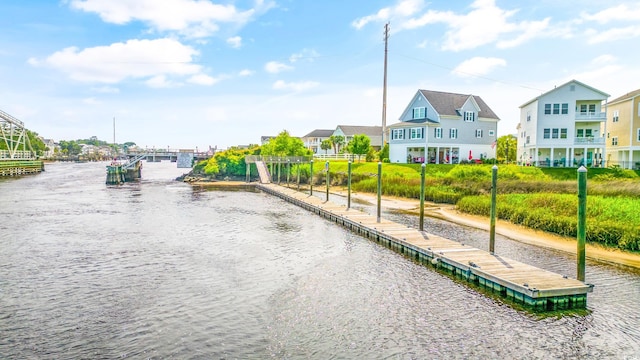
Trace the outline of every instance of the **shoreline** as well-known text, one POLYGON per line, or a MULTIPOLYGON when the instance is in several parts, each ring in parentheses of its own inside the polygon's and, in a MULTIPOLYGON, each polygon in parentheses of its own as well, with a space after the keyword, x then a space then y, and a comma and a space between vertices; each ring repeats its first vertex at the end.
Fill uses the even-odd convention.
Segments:
MULTIPOLYGON (((550 233, 531 229, 502 220, 496 219, 496 233, 500 235, 516 241, 545 248, 557 250, 576 255, 577 249, 577 240, 572 238, 564 237, 550 233)), ((425 201, 424 215, 461 225, 488 231, 489 227, 489 218, 462 213, 456 210, 454 205, 433 203, 425 201)), ((586 255, 587 259, 614 265, 640 269, 640 254, 629 253, 614 249, 602 247, 601 245, 586 243, 586 255)), ((381 196, 381 206, 387 209, 391 209, 413 215, 419 216, 420 200, 388 196, 381 196)), ((207 187, 237 187, 241 188, 253 186, 256 184, 239 181, 194 181, 186 183, 196 186, 207 187)), ((377 202, 377 194, 355 192, 351 191, 352 198, 373 205, 377 202)), ((343 187, 334 187, 329 193, 339 196, 346 197, 347 190, 343 187)))

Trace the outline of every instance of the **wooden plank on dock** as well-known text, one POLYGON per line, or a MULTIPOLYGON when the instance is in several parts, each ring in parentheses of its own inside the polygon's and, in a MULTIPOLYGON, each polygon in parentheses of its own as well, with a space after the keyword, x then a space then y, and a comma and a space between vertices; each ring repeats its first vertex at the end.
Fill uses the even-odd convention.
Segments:
POLYGON ((369 237, 397 251, 405 254, 409 253, 416 258, 425 259, 451 273, 497 292, 502 295, 540 310, 572 308, 586 308, 586 294, 592 291, 593 286, 574 279, 478 249, 440 236, 420 231, 386 219, 378 220, 376 216, 335 204, 307 194, 274 184, 260 184, 258 188, 296 204, 369 237))

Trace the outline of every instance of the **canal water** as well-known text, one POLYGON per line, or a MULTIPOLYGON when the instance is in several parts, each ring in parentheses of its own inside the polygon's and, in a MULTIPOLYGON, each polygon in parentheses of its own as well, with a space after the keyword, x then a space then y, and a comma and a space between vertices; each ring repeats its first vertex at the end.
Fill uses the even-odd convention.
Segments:
MULTIPOLYGON (((586 281, 595 285, 586 314, 541 318, 509 307, 336 225, 277 198, 260 192, 205 190, 172 180, 184 172, 172 163, 144 163, 142 181, 118 186, 105 186, 105 163, 47 163, 45 172, 34 176, 0 179, 0 359, 10 359, 450 359, 640 359, 640 272, 632 270, 588 261, 586 281)), ((575 256, 525 245, 496 236, 496 253, 559 273, 575 276, 575 256)), ((488 233, 428 218, 425 225, 430 232, 485 249, 488 233)), ((416 217, 383 212, 383 216, 417 227, 416 217)), ((371 206, 358 205, 362 210, 376 212, 371 206)))

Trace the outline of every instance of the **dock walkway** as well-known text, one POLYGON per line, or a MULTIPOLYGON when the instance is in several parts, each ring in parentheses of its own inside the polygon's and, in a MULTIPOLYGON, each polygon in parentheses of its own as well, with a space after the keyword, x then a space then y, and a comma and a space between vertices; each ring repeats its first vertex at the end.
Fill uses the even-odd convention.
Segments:
POLYGON ((292 189, 274 184, 258 184, 258 188, 267 193, 274 195, 308 210, 377 242, 420 263, 433 266, 440 270, 500 296, 512 302, 537 311, 544 311, 586 308, 587 294, 593 290, 593 286, 571 278, 484 251, 467 245, 384 219, 377 221, 377 217, 355 209, 350 209, 292 189))

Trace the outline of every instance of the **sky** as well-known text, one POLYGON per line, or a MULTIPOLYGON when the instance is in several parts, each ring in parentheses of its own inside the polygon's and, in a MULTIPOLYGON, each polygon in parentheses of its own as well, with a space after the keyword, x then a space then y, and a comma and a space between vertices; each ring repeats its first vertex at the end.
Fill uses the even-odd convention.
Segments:
POLYGON ((381 126, 383 117, 384 25, 388 24, 386 125, 394 124, 419 89, 479 95, 499 117, 498 135, 515 134, 522 104, 573 79, 611 95, 610 100, 640 88, 640 2, 619 0, 453 0, 228 0, 2 0, 0 6, 3 21, 0 36, 0 109, 23 121, 26 127, 47 139, 62 140, 86 139, 93 136, 109 142, 117 143, 134 142, 142 148, 207 149, 260 143, 261 136, 274 136, 285 130, 293 136, 303 136, 316 129, 334 129, 339 125, 381 126))

